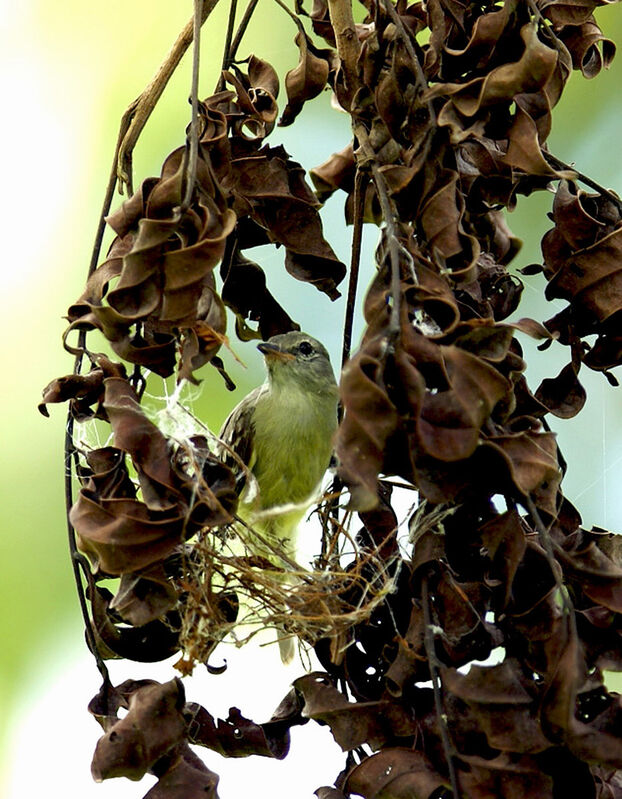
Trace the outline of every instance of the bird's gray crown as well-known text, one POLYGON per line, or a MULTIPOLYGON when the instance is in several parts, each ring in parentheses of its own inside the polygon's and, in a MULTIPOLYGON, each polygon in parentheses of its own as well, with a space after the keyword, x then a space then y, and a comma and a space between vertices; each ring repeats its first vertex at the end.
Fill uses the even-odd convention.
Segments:
POLYGON ((295 331, 276 335, 258 345, 266 360, 271 383, 294 383, 312 390, 330 390, 336 383, 328 352, 321 342, 306 333, 295 331))

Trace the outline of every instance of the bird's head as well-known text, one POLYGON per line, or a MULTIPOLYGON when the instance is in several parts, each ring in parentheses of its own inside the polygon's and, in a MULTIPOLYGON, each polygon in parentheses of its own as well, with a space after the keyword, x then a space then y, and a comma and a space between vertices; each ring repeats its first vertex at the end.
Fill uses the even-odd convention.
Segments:
POLYGON ((281 388, 291 386, 315 393, 336 392, 336 382, 327 350, 320 342, 305 333, 294 331, 283 334, 275 335, 265 342, 261 342, 257 347, 264 356, 268 371, 270 384, 281 388))

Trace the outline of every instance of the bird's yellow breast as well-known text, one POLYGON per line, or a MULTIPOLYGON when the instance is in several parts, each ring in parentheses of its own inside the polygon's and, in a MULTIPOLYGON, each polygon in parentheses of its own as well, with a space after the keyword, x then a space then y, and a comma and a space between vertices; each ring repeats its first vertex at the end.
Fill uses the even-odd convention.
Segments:
POLYGON ((259 490, 258 507, 264 509, 286 504, 303 502, 315 492, 329 464, 332 450, 332 438, 336 428, 336 402, 334 394, 315 396, 295 389, 272 389, 259 397, 253 420, 255 428, 255 460, 252 471, 257 481, 259 490), (274 410, 278 404, 278 414, 274 410))

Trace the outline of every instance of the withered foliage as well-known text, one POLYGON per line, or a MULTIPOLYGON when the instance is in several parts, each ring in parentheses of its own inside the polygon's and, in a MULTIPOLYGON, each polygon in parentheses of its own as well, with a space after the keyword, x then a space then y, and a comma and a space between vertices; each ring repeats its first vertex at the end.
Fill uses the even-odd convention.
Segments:
POLYGON ((365 19, 355 24, 349 0, 300 0, 292 11, 299 62, 280 80, 272 66, 255 56, 236 58, 254 2, 226 47, 222 78, 214 94, 195 105, 185 144, 165 158, 160 176, 148 178, 106 221, 116 235, 105 259, 90 273, 84 292, 69 308, 65 347, 77 356, 75 372, 48 384, 41 404, 69 401, 68 452, 80 489, 68 495, 78 589, 85 594, 87 640, 105 681, 89 707, 104 729, 92 765, 94 778, 158 776, 148 797, 216 797, 218 779, 192 751, 191 743, 230 757, 286 757, 291 727, 312 721, 327 725, 347 757, 343 772, 316 793, 323 799, 384 799, 622 797, 622 704, 602 676, 622 665, 622 547, 616 534, 583 527, 580 514, 561 493, 564 462, 546 417, 572 418, 587 401, 579 370, 600 370, 615 384, 611 370, 622 363, 622 205, 618 197, 560 161, 547 148, 553 110, 573 69, 592 79, 616 54, 593 15, 606 0, 506 0, 502 2, 363 0, 365 19), (219 353, 226 342, 226 307, 232 310, 239 339, 264 338, 299 327, 267 287, 275 279, 245 252, 264 243, 283 248, 285 271, 335 300, 346 269, 323 236, 318 207, 337 190, 345 194, 345 218, 354 229, 341 382, 342 419, 335 441, 337 476, 319 511, 325 540, 314 572, 285 594, 280 616, 265 617, 314 648, 324 670, 299 677, 271 719, 258 725, 233 707, 225 720, 186 698, 182 682, 131 681, 112 687, 104 662, 108 657, 153 662, 179 651, 182 675, 201 659, 218 681, 210 656, 251 598, 268 603, 269 563, 260 556, 224 555, 241 485, 233 471, 213 454, 208 435, 177 441, 164 434, 142 407, 145 371, 195 382, 202 367, 210 363, 229 381, 219 353), (544 275, 546 297, 568 303, 548 321, 516 318, 523 282, 507 269, 521 249, 503 216, 525 195, 555 187, 551 227, 542 240, 542 263, 521 270, 544 275), (312 171, 313 191, 297 161, 265 139, 277 126, 295 124, 306 103, 327 89, 352 120, 352 141, 336 143, 336 154, 312 171), (376 273, 364 300, 365 331, 357 351, 349 353, 361 227, 366 222, 381 226, 376 273), (531 390, 517 332, 569 350, 567 366, 531 390), (407 546, 398 545, 394 479, 416 497, 407 546), (85 450, 72 439, 73 424, 90 419, 110 426, 110 444, 85 450), (86 346, 94 330, 105 337, 118 363, 86 346), (287 92, 279 121, 279 82, 287 92))

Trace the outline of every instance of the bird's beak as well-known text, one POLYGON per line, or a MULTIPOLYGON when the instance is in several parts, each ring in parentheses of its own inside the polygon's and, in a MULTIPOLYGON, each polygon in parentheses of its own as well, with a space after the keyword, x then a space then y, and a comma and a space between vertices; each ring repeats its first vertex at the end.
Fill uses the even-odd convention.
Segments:
POLYGON ((267 360, 282 361, 293 360, 295 359, 295 355, 281 350, 278 345, 268 342, 262 342, 257 345, 257 349, 262 353, 267 360))

